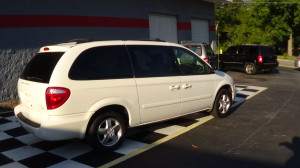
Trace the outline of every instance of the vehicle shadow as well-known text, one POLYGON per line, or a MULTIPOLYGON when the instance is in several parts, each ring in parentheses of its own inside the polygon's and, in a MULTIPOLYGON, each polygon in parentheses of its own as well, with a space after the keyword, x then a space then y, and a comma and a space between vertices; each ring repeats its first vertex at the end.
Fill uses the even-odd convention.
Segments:
POLYGON ((284 146, 288 148, 289 149, 294 152, 294 155, 286 162, 285 167, 288 168, 299 168, 300 166, 300 137, 295 137, 293 138, 291 143, 289 142, 283 142, 278 145, 280 146, 284 146))

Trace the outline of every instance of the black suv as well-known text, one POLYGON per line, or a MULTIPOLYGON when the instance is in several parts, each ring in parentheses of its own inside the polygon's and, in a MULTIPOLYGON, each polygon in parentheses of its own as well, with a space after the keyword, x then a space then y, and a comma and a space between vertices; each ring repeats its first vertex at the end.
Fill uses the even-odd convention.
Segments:
POLYGON ((278 66, 277 55, 276 55, 272 46, 253 44, 249 45, 243 45, 233 46, 229 47, 227 51, 222 55, 220 55, 220 64, 222 69, 239 69, 244 70, 247 74, 251 74, 252 75, 257 73, 255 72, 262 71, 271 72, 278 66))

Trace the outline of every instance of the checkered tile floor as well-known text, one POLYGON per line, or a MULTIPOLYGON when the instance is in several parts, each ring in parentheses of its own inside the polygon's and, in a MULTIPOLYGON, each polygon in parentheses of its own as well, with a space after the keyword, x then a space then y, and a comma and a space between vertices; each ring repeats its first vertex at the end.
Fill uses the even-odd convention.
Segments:
MULTIPOLYGON (((26 132, 20 125, 12 112, 0 113, 0 167, 9 167, 14 168, 33 167, 31 168, 46 167, 56 168, 63 167, 74 167, 79 168, 98 167, 136 150, 144 147, 160 139, 177 132, 201 120, 203 117, 209 114, 201 112, 161 123, 144 126, 130 129, 123 145, 118 149, 113 152, 106 153, 92 149, 84 140, 76 140, 58 141, 52 142, 39 139, 33 135, 26 132)), ((238 94, 237 92, 237 97, 234 101, 234 105, 242 102, 265 89, 261 87, 247 86, 237 86, 238 94)))

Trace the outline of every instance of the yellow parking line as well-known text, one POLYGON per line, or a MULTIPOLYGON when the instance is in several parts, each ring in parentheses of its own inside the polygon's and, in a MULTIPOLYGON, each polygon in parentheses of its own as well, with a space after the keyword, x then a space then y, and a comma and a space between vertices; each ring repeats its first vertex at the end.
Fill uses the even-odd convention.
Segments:
POLYGON ((126 155, 106 164, 99 167, 100 168, 107 168, 113 166, 126 160, 139 154, 144 152, 161 144, 182 134, 189 131, 194 128, 214 118, 215 117, 211 116, 212 115, 201 118, 199 122, 193 124, 173 134, 159 140, 142 148, 135 151, 126 155))

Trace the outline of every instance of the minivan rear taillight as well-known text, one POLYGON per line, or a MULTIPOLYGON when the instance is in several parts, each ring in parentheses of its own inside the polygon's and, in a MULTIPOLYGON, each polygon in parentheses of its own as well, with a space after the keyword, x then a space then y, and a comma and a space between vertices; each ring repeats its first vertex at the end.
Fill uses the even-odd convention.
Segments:
POLYGON ((263 63, 263 56, 259 55, 261 56, 258 56, 258 63, 263 63))
POLYGON ((63 105, 68 99, 70 95, 70 90, 66 88, 58 87, 50 87, 46 89, 46 102, 47 108, 48 110, 55 109, 63 105))

